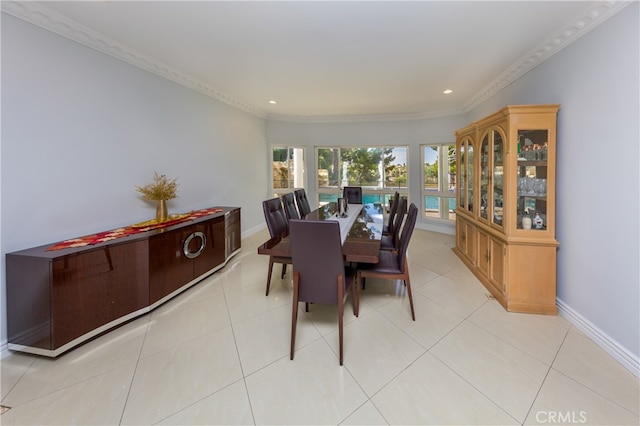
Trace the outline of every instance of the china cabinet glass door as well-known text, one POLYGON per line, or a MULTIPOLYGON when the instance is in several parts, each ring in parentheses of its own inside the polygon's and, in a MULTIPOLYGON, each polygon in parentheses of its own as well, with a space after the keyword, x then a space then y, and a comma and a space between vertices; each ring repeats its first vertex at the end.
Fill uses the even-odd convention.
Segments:
POLYGON ((518 185, 517 192, 517 229, 540 231, 547 229, 547 171, 548 149, 548 130, 518 130, 518 149, 517 172, 518 185))
POLYGON ((473 146, 471 142, 472 141, 468 141, 468 145, 467 149, 468 153, 467 158, 468 162, 467 166, 468 174, 468 209, 471 213, 473 211, 474 201, 474 165, 473 146))
POLYGON ((487 133, 482 139, 480 150, 480 195, 479 193, 480 201, 480 208, 479 215, 481 219, 488 220, 489 214, 489 178, 490 164, 489 166, 490 156, 489 137, 487 133))
POLYGON ((492 199, 493 205, 492 211, 493 213, 493 223, 501 227, 503 226, 503 207, 504 159, 504 141, 500 132, 496 130, 492 130, 492 137, 493 153, 492 164, 493 168, 491 176, 492 199))
POLYGON ((461 142, 459 149, 459 164, 460 169, 458 174, 459 178, 459 197, 458 208, 472 212, 474 203, 473 192, 474 173, 473 158, 473 145, 471 139, 467 138, 461 142))
POLYGON ((466 200, 467 190, 466 192, 467 184, 467 171, 466 166, 467 162, 466 159, 467 155, 466 148, 466 144, 462 143, 459 148, 459 155, 458 153, 459 160, 459 191, 458 189, 459 200, 458 207, 461 209, 466 209, 467 204, 466 200))
POLYGON ((504 175, 504 138, 500 130, 495 129, 491 129, 483 135, 480 150, 480 207, 479 216, 482 221, 489 222, 501 228, 503 227, 503 187, 504 183, 503 179, 504 175))

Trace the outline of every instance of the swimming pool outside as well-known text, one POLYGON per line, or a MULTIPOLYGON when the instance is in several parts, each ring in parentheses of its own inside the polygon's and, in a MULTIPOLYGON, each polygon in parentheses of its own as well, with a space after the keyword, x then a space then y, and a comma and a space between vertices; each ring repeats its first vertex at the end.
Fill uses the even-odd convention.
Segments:
MULTIPOLYGON (((393 194, 363 194, 363 204, 383 203, 386 204, 393 194)), ((435 196, 425 196, 424 212, 433 212, 437 213, 439 210, 439 204, 441 197, 435 196)), ((330 202, 336 202, 339 194, 320 194, 319 199, 321 205, 330 202)), ((452 213, 456 207, 456 198, 448 198, 448 202, 449 212, 452 213)))

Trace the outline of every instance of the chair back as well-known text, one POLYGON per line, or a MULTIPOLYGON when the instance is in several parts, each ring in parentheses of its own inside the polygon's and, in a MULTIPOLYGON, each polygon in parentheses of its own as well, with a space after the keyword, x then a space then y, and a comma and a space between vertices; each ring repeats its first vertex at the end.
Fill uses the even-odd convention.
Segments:
MULTIPOLYGON (((335 221, 298 220, 292 219, 290 223, 290 239, 294 273, 299 272, 300 279, 298 293, 298 301, 302 302, 324 304, 336 304, 338 300, 337 275, 345 276, 345 272, 339 224, 335 221)), ((343 282, 343 294, 346 294, 346 276, 343 282)))
POLYGON ((395 217, 396 217, 399 205, 400 197, 399 193, 400 192, 396 191, 393 198, 390 201, 390 211, 388 219, 388 229, 390 234, 393 234, 395 217))
POLYGON ((296 219, 300 218, 295 202, 295 197, 293 193, 287 193, 282 196, 282 201, 286 218, 287 220, 296 219))
POLYGON ((362 188, 358 186, 345 186, 343 189, 343 198, 346 198, 348 203, 353 204, 362 204, 362 188))
POLYGON ((280 198, 275 198, 263 201, 263 208, 265 219, 271 238, 278 236, 286 236, 288 233, 288 223, 280 198))
POLYGON ((398 266, 401 272, 405 272, 406 259, 406 255, 411 236, 413 232, 417 218, 418 210, 417 206, 412 202, 408 210, 407 218, 403 227, 402 232, 400 238, 398 250, 398 266))
POLYGON ((294 191, 294 193, 299 213, 301 218, 304 218, 307 214, 311 212, 311 209, 304 189, 299 189, 294 191))
POLYGON ((393 224, 393 228, 390 232, 394 246, 398 248, 398 242, 400 234, 400 230, 404 217, 407 212, 407 197, 401 197, 399 201, 394 220, 393 224))

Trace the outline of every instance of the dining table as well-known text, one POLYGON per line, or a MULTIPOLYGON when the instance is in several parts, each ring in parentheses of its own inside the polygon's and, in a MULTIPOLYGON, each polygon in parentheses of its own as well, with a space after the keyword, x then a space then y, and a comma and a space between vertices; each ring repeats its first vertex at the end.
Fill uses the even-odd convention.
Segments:
MULTIPOLYGON (((356 204, 349 204, 344 215, 340 213, 337 202, 329 202, 310 212, 302 220, 330 220, 337 221, 340 225, 343 255, 346 262, 367 263, 378 263, 384 216, 384 206, 378 203, 356 204)), ((291 248, 289 235, 280 235, 271 238, 258 248, 258 254, 280 257, 291 257, 291 248)))

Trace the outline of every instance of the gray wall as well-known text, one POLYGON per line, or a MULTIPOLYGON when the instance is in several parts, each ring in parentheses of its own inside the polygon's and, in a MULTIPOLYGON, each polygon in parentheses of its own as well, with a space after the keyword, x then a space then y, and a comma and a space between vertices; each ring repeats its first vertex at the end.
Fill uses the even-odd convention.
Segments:
POLYGON ((1 214, 2 276, 0 316, 2 324, 0 343, 7 346, 4 253, 110 229, 149 219, 155 216, 155 206, 140 199, 134 187, 152 181, 154 170, 179 179, 178 198, 168 202, 169 212, 183 212, 216 205, 240 206, 242 210, 242 228, 244 232, 263 225, 261 202, 267 191, 264 177, 267 173, 265 120, 246 113, 150 73, 2 13, 2 76, 1 214))

